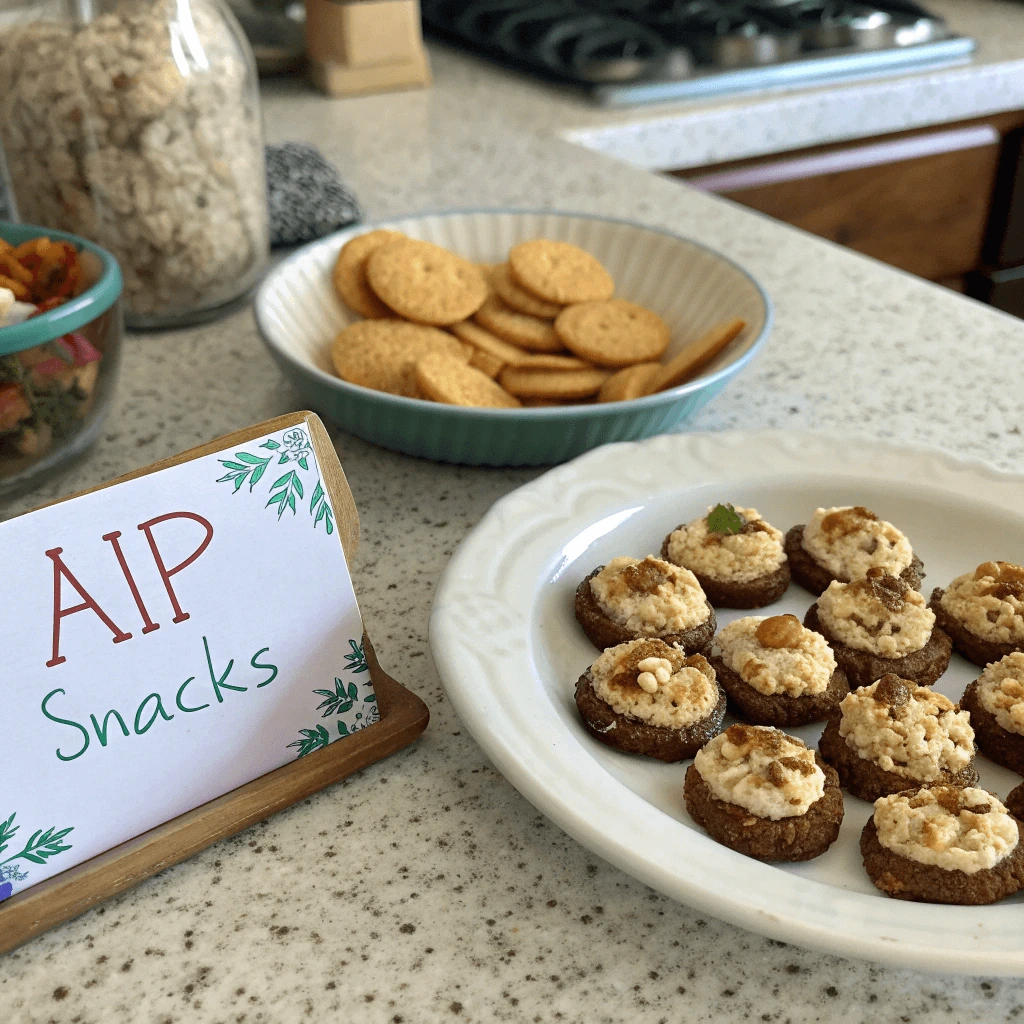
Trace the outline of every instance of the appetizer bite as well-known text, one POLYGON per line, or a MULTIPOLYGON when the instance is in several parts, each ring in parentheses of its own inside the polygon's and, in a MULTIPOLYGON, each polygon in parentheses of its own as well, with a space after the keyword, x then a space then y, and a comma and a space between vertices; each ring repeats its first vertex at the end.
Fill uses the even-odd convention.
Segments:
POLYGON ((953 580, 945 590, 937 588, 933 591, 930 605, 935 614, 938 626, 950 635, 954 646, 962 655, 981 667, 997 661, 1012 653, 1024 651, 1024 567, 1004 561, 989 561, 979 565, 974 572, 962 575, 953 580))
POLYGON ((710 741, 698 752, 684 779, 684 800, 691 817, 717 841, 734 850, 763 861, 805 861, 823 854, 837 838, 845 810, 837 773, 797 739, 776 729, 736 724, 710 741))
POLYGON ((806 613, 803 624, 822 635, 834 651, 836 660, 854 687, 867 686, 889 673, 922 685, 932 684, 946 671, 952 652, 952 642, 947 634, 935 625, 936 616, 927 606, 925 598, 901 577, 891 575, 879 567, 871 567, 864 578, 848 583, 833 581, 806 613))
POLYGON ((961 710, 944 696, 890 673, 871 685, 854 690, 840 703, 839 712, 831 717, 819 741, 819 754, 836 769, 843 787, 856 797, 872 802, 884 796, 932 784, 968 787, 977 784, 978 774, 974 762, 974 735, 968 711, 961 710))
POLYGON ((968 905, 990 904, 1019 891, 1024 885, 1024 850, 1019 841, 1019 824, 997 798, 983 789, 935 785, 878 798, 873 814, 863 829, 860 845, 865 869, 877 888, 891 897, 920 902, 968 905))
POLYGON ((709 660, 734 709, 750 722, 763 725, 796 726, 827 718, 849 691, 847 679, 823 636, 801 625, 795 616, 787 614, 770 617, 748 616, 726 625, 716 637, 709 660))
POLYGON ((659 639, 637 639, 606 649, 576 683, 575 700, 587 731, 600 742, 626 752, 646 755, 669 763, 692 758, 699 748, 721 729, 727 697, 716 682, 714 670, 702 655, 686 656, 682 650, 659 639))
POLYGON ((996 763, 1020 774, 1024 774, 1024 653, 1015 652, 986 667, 978 679, 968 686, 960 702, 962 708, 969 712, 978 747, 985 756, 996 763))
POLYGON ((900 530, 871 511, 860 506, 817 508, 808 524, 793 526, 785 536, 785 547, 793 580, 815 595, 820 595, 834 579, 845 583, 863 577, 873 567, 881 568, 890 575, 899 576, 913 589, 919 589, 924 575, 922 562, 914 554, 908 539, 900 530))
POLYGON ((661 553, 663 558, 693 572, 713 606, 747 609, 767 606, 782 597, 790 584, 790 572, 781 532, 763 520, 756 509, 737 508, 729 504, 720 504, 708 509, 708 515, 679 526, 664 539, 661 553))
POLYGON ((691 653, 703 652, 712 640, 716 627, 715 614, 695 576, 690 571, 653 556, 637 559, 623 555, 596 569, 581 582, 575 595, 575 615, 584 631, 599 650, 644 637, 658 637, 670 644, 678 644, 691 653))

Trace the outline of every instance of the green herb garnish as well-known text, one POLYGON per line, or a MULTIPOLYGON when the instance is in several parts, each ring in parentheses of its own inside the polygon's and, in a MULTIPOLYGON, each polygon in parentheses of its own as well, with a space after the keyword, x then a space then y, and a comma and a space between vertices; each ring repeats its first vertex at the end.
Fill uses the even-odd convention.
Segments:
POLYGON ((706 520, 708 533, 727 534, 737 534, 741 532, 745 524, 743 517, 737 512, 732 504, 724 504, 718 503, 709 513, 706 520))

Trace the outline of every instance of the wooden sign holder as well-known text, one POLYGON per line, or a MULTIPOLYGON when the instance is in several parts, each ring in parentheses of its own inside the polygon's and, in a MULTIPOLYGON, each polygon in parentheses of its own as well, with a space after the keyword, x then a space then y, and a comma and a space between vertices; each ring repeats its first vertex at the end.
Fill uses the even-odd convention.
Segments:
MULTIPOLYGON (((275 770, 16 895, 0 903, 0 955, 7 952, 47 930, 69 920, 213 844, 386 757, 415 741, 428 725, 429 712, 422 700, 383 671, 368 637, 364 634, 365 656, 382 719, 374 725, 275 770)), ((358 544, 358 518, 351 492, 326 429, 313 413, 303 412, 283 416, 231 434, 81 493, 89 493, 239 445, 287 427, 301 425, 308 431, 318 461, 325 490, 331 499, 340 540, 350 565, 358 544)))

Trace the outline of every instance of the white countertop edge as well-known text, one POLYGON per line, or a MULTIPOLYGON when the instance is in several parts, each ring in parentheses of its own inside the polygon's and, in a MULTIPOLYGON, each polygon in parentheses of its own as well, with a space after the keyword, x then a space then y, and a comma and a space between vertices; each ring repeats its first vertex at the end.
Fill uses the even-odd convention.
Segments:
POLYGON ((659 114, 657 106, 627 111, 628 121, 563 129, 559 134, 568 141, 647 170, 660 171, 684 169, 887 134, 985 116, 1024 107, 1024 59, 990 65, 969 65, 927 74, 916 74, 811 90, 734 97, 728 106, 711 107, 696 105, 659 114))

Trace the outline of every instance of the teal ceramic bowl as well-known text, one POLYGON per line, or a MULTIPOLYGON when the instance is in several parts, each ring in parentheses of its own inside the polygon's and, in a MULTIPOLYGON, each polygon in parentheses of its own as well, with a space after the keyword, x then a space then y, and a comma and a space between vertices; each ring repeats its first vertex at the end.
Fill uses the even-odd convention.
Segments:
POLYGON ((771 301, 761 285, 737 264, 697 242, 641 224, 577 214, 519 211, 482 210, 422 215, 348 229, 304 247, 273 269, 256 295, 256 321, 272 355, 313 409, 352 433, 393 450, 438 461, 475 465, 520 466, 560 463, 602 443, 637 439, 677 429, 740 373, 767 339, 772 323, 771 301), (377 392, 338 379, 331 366, 330 345, 337 332, 358 318, 341 304, 330 281, 339 247, 350 238, 376 228, 387 228, 438 244, 475 262, 501 262, 516 242, 540 237, 576 243, 600 259, 615 278, 617 295, 653 309, 669 324, 673 338, 666 359, 718 323, 739 316, 747 327, 694 379, 669 391, 627 402, 502 410, 457 407, 377 392))
POLYGON ((0 329, 0 496, 25 490, 84 451, 95 440, 110 404, 118 374, 123 330, 121 309, 122 275, 116 260, 105 250, 74 235, 35 226, 0 222, 0 238, 14 246, 42 236, 71 243, 76 249, 88 287, 80 294, 53 310, 0 329))

